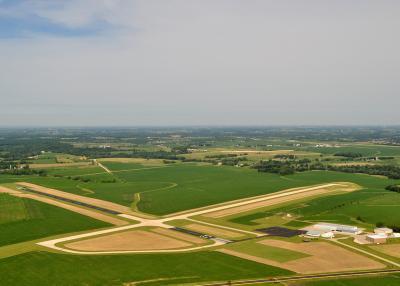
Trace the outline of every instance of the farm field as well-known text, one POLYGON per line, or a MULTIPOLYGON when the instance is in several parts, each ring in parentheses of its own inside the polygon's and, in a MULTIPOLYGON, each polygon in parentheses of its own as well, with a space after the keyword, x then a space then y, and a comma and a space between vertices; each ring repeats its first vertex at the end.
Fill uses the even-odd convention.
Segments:
POLYGON ((295 286, 373 286, 377 285, 382 286, 394 286, 399 285, 400 281, 400 274, 392 274, 390 275, 374 276, 359 278, 334 279, 332 279, 323 281, 319 280, 307 282, 295 282, 289 283, 286 285, 295 286))
POLYGON ((121 285, 125 283, 142 282, 137 285, 163 285, 205 281, 224 281, 242 278, 257 278, 271 276, 291 275, 291 272, 271 266, 267 266, 216 252, 210 252, 175 254, 151 254, 129 255, 87 256, 57 254, 45 252, 32 252, 0 260, 0 275, 4 284, 13 285, 17 284, 23 286, 50 285, 105 285, 110 284, 121 285), (18 269, 25 269, 25 271, 18 271, 18 269))
MULTIPOLYGON (((140 202, 136 205, 141 211, 159 215, 167 214, 223 202, 231 200, 238 199, 270 193, 284 189, 334 181, 348 181, 358 183, 362 186, 368 186, 369 178, 363 178, 366 176, 356 176, 347 174, 323 172, 314 172, 298 174, 294 175, 287 179, 276 175, 270 174, 258 173, 248 169, 241 169, 230 167, 220 167, 179 164, 179 165, 166 168, 153 169, 149 169, 138 172, 124 172, 115 174, 118 178, 127 182, 141 182, 145 184, 150 182, 154 182, 154 177, 160 184, 165 183, 164 187, 142 191, 138 190, 140 193, 140 202), (172 196, 175 199, 171 201, 172 196)), ((384 186, 389 182, 382 180, 371 181, 380 187, 384 186)))
POLYGON ((396 242, 398 243, 392 243, 384 245, 371 246, 371 248, 375 250, 393 257, 400 258, 400 243, 396 242))
POLYGON ((270 259, 270 260, 282 263, 287 262, 298 259, 307 257, 311 256, 305 253, 294 251, 283 248, 264 245, 259 241, 252 240, 246 241, 232 244, 224 248, 237 252, 242 253, 261 258, 270 259))
POLYGON ((283 268, 294 272, 303 274, 320 273, 335 272, 357 270, 369 270, 386 268, 385 264, 376 261, 335 245, 325 242, 300 243, 284 241, 284 240, 265 239, 260 242, 259 253, 254 249, 254 245, 249 246, 229 247, 219 250, 224 253, 258 262, 283 268), (263 250, 262 245, 267 245, 267 249, 263 250), (336 255, 327 255, 327 253, 333 253, 336 255))
POLYGON ((24 198, 19 198, 5 194, 0 194, 0 246, 41 238, 48 236, 59 234, 93 229, 110 226, 110 224, 94 219, 54 206, 24 198))
MULTIPOLYGON (((360 215, 365 223, 374 224, 383 220, 388 224, 399 224, 398 216, 393 215, 396 211, 396 206, 400 204, 400 199, 397 195, 384 190, 385 186, 395 183, 391 180, 359 174, 349 174, 334 172, 316 171, 299 173, 288 177, 282 177, 274 174, 258 173, 254 170, 230 167, 204 166, 192 164, 180 164, 168 167, 153 169, 145 169, 138 171, 117 172, 113 174, 104 173, 90 176, 91 182, 85 182, 56 177, 26 177, 22 176, 3 178, 4 182, 22 180, 72 193, 113 202, 129 207, 134 206, 143 212, 159 215, 163 215, 195 208, 274 192, 285 189, 329 182, 352 182, 359 185, 364 189, 352 193, 319 198, 310 201, 308 206, 284 206, 296 214, 310 220, 320 219, 337 220, 344 223, 349 223, 360 215), (140 200, 135 202, 135 194, 140 194, 140 200), (110 183, 111 178, 116 180, 110 183)), ((262 214, 254 216, 262 218, 262 214)), ((123 165, 126 163, 114 163, 123 165)))
POLYGON ((160 229, 138 230, 134 230, 96 237, 65 244, 65 247, 73 250, 92 251, 112 251, 137 250, 141 251, 148 250, 173 249, 188 248, 189 246, 193 246, 193 241, 197 244, 204 244, 208 242, 205 240, 201 240, 195 237, 175 232, 170 230, 159 228, 160 229))

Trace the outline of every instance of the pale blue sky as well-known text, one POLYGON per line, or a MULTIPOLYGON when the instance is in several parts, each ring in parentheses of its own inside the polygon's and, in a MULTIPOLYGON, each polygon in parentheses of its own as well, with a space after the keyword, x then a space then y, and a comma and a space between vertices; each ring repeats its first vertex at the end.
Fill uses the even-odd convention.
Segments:
POLYGON ((400 1, 336 0, 245 0, 141 0, 0 0, 0 126, 21 125, 260 125, 387 124, 400 124, 400 52, 400 1))

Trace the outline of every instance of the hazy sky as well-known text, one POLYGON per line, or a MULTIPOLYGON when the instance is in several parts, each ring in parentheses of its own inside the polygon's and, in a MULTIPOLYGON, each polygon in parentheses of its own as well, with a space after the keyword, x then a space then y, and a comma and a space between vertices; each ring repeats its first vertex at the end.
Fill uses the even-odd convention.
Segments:
POLYGON ((144 0, 140 1, 120 0, 0 0, 0 125, 242 125, 317 124, 400 124, 400 1, 369 0, 291 0, 245 0, 239 1, 209 0, 144 0))

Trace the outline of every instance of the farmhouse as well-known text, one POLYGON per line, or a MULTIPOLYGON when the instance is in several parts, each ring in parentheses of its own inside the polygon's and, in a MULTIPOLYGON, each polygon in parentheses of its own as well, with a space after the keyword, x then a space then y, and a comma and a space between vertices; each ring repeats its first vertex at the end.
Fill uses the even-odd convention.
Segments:
POLYGON ((381 243, 386 243, 387 237, 387 235, 383 234, 371 234, 366 236, 366 240, 372 243, 380 244, 381 243))

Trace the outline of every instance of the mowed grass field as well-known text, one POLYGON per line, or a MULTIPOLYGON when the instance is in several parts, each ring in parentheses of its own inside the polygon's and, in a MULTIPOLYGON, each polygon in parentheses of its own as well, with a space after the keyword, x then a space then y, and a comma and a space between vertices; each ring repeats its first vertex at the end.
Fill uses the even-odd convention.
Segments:
POLYGON ((88 256, 70 255, 41 252, 31 252, 0 260, 0 274, 1 280, 4 285, 32 286, 41 285, 128 285, 128 283, 144 281, 134 285, 165 285, 201 282, 202 281, 225 281, 237 279, 246 279, 273 276, 289 275, 294 273, 283 269, 264 265, 216 252, 202 252, 175 254, 114 255, 104 256, 88 256))
POLYGON ((6 194, 0 194, 0 246, 22 242, 59 234, 92 229, 109 226, 109 224, 63 209, 33 200, 11 196, 6 194))

